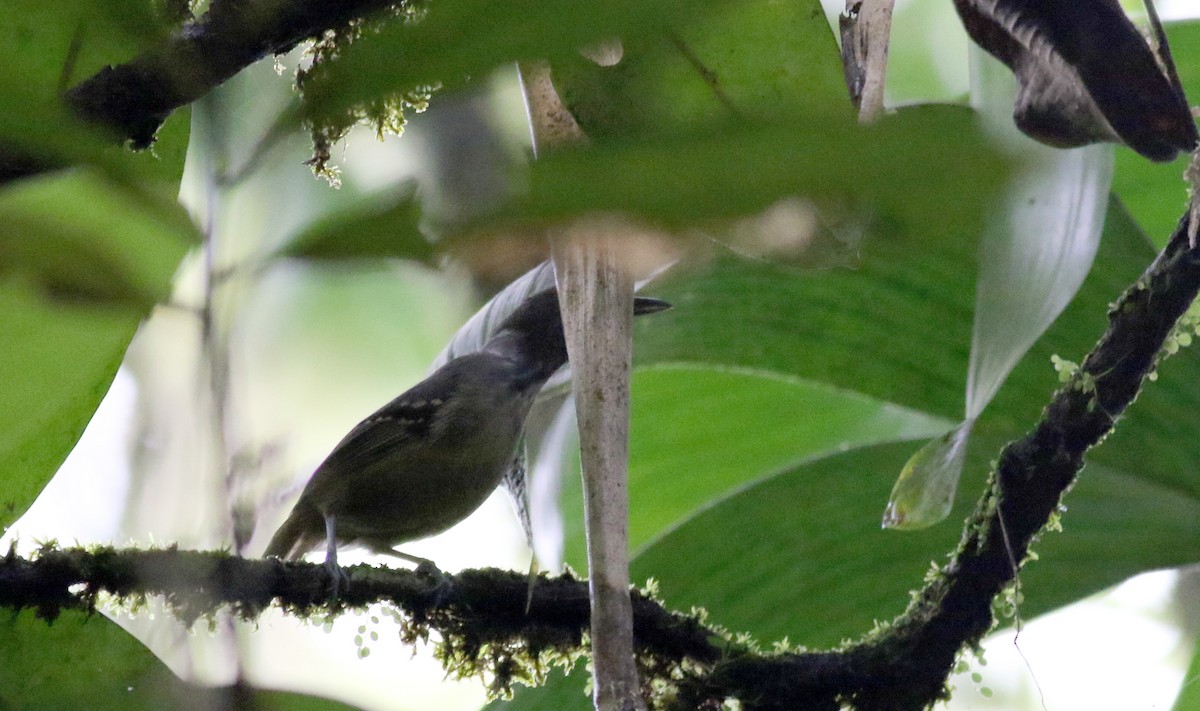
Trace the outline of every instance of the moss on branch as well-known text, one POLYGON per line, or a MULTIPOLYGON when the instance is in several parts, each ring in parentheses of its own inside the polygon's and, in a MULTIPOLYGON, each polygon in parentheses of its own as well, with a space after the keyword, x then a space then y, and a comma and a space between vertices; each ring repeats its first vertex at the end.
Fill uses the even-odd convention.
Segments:
MULTIPOLYGON (((959 545, 898 618, 854 643, 834 651, 760 654, 692 616, 672 612, 650 597, 636 592, 633 600, 635 647, 652 708, 718 708, 726 698, 737 698, 745 709, 806 709, 917 710, 946 696, 946 681, 960 653, 975 646, 994 623, 994 603, 1011 587, 1035 537, 1055 519, 1061 500, 1083 468, 1085 453, 1105 438, 1165 353, 1164 345, 1200 291, 1200 250, 1189 248, 1187 218, 1182 219, 1167 247, 1111 309, 1109 327, 1067 383, 1056 393, 1031 432, 1005 447, 959 545)), ((349 567, 350 587, 335 601, 328 600, 329 575, 321 565, 244 559, 224 553, 174 550, 59 549, 48 546, 30 560, 11 552, 0 563, 0 607, 33 608, 50 621, 63 609, 92 610, 101 591, 125 600, 161 594, 180 618, 189 623, 227 606, 243 618, 252 618, 273 603, 301 617, 384 601, 404 612, 408 640, 437 636, 444 664, 454 673, 489 677, 500 694, 515 682, 538 683, 551 663, 569 663, 585 651, 589 609, 587 584, 569 575, 539 578, 527 613, 525 574, 492 569, 470 570, 443 578, 420 572, 363 566, 349 567)))

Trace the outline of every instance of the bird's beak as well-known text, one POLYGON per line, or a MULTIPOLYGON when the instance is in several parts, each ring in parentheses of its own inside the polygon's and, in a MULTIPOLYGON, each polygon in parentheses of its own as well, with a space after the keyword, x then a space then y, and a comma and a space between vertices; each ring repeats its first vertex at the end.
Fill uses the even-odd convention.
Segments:
POLYGON ((637 296, 634 300, 634 315, 645 315, 660 312, 672 308, 671 303, 654 298, 637 296))

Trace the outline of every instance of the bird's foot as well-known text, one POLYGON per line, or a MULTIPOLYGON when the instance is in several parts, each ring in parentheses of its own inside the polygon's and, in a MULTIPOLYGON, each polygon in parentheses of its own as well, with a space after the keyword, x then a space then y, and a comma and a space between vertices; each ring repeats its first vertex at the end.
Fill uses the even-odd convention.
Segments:
POLYGON ((415 572, 420 575, 431 578, 435 581, 435 586, 430 593, 431 599, 430 607, 439 607, 446 601, 453 589, 454 585, 453 578, 439 569, 435 563, 429 559, 409 554, 384 546, 371 549, 376 553, 401 559, 416 564, 415 572))
POLYGON ((348 591, 350 582, 350 577, 348 573, 337 564, 336 560, 326 560, 324 567, 329 576, 329 596, 331 600, 337 600, 344 593, 348 591))
POLYGON ((431 578, 436 582, 430 593, 431 599, 430 608, 440 608, 447 600, 453 590, 454 584, 453 578, 439 569, 432 561, 423 558, 414 571, 419 575, 431 578))

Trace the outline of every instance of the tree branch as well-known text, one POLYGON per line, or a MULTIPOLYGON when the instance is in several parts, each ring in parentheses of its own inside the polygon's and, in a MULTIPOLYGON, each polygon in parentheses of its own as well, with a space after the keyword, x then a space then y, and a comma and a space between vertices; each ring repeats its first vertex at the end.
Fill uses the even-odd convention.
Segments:
MULTIPOLYGON (((547 660, 575 658, 582 649, 590 618, 588 584, 568 573, 552 578, 543 574, 537 581, 527 613, 528 575, 496 569, 469 570, 443 577, 409 570, 361 565, 345 568, 351 581, 336 601, 329 600, 330 576, 322 564, 245 559, 227 553, 170 549, 130 550, 45 547, 29 560, 11 551, 0 562, 0 605, 17 611, 33 607, 39 616, 52 622, 63 610, 93 611, 102 591, 124 601, 147 595, 163 595, 169 608, 186 626, 227 606, 244 619, 252 619, 273 603, 298 616, 344 611, 377 603, 391 603, 408 614, 404 638, 411 642, 436 632, 442 641, 440 655, 448 670, 467 677, 487 671, 500 691, 518 680, 530 684, 543 678, 547 660)), ((687 661, 707 667, 720 657, 719 635, 688 616, 671 612, 643 594, 632 595, 638 657, 651 670, 687 661)))
POLYGON ((761 701, 749 709, 838 708, 841 700, 859 709, 922 709, 947 695, 945 684, 960 651, 979 642, 994 624, 992 603, 1015 578, 1032 542, 1048 522, 1084 464, 1084 453, 1110 433, 1116 419, 1137 396, 1146 377, 1157 364, 1165 340, 1200 291, 1200 250, 1189 247, 1187 214, 1180 221, 1166 248, 1109 311, 1110 325, 1070 382, 1056 393, 1032 432, 1005 447, 959 546, 949 560, 915 597, 909 608, 886 629, 839 654, 826 653, 791 655, 772 660, 742 659, 719 664, 709 680, 713 688, 688 692, 705 697, 715 692, 761 701))
MULTIPOLYGON (((1200 249, 1189 248, 1187 216, 1182 218, 1167 247, 1110 310, 1110 325, 1070 383, 1056 393, 1032 432, 1005 448, 957 550, 894 622, 839 651, 776 655, 753 654, 693 618, 669 611, 645 595, 633 593, 634 645, 645 688, 670 691, 653 699, 656 708, 716 708, 725 698, 739 698, 744 709, 837 709, 847 704, 861 710, 921 709, 947 694, 945 684, 960 651, 973 645, 994 625, 993 603, 1013 581, 1031 543, 1054 514, 1083 465, 1083 454, 1107 435, 1158 362, 1165 342, 1200 290, 1200 249)), ((274 602, 299 615, 383 602, 395 604, 410 616, 406 640, 439 633, 443 663, 455 674, 493 674, 499 691, 515 682, 540 682, 548 661, 574 658, 580 652, 589 617, 588 586, 569 575, 540 578, 526 614, 527 579, 523 574, 489 569, 465 571, 440 584, 440 579, 416 572, 355 566, 346 593, 334 603, 328 602, 329 574, 318 564, 242 559, 227 554, 181 551, 46 550, 30 561, 10 553, 0 564, 0 606, 17 609, 32 607, 49 620, 66 608, 91 610, 101 590, 122 597, 160 593, 186 623, 226 605, 248 618, 274 602)))
POLYGON ((158 128, 171 112, 196 100, 264 56, 287 52, 304 40, 318 37, 325 32, 401 4, 402 0, 345 0, 337 3, 324 0, 213 0, 208 11, 200 18, 184 25, 161 45, 126 63, 107 67, 68 91, 65 100, 80 117, 116 131, 116 135, 140 149, 150 145, 158 128))

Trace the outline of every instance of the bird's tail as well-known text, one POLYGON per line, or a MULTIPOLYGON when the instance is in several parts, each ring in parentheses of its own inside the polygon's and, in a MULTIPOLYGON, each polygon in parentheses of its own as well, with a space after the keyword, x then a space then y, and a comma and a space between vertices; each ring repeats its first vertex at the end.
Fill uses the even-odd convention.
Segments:
POLYGON ((318 511, 297 506, 273 536, 263 553, 263 557, 276 557, 285 560, 295 560, 318 545, 324 539, 319 533, 324 526, 318 511))

